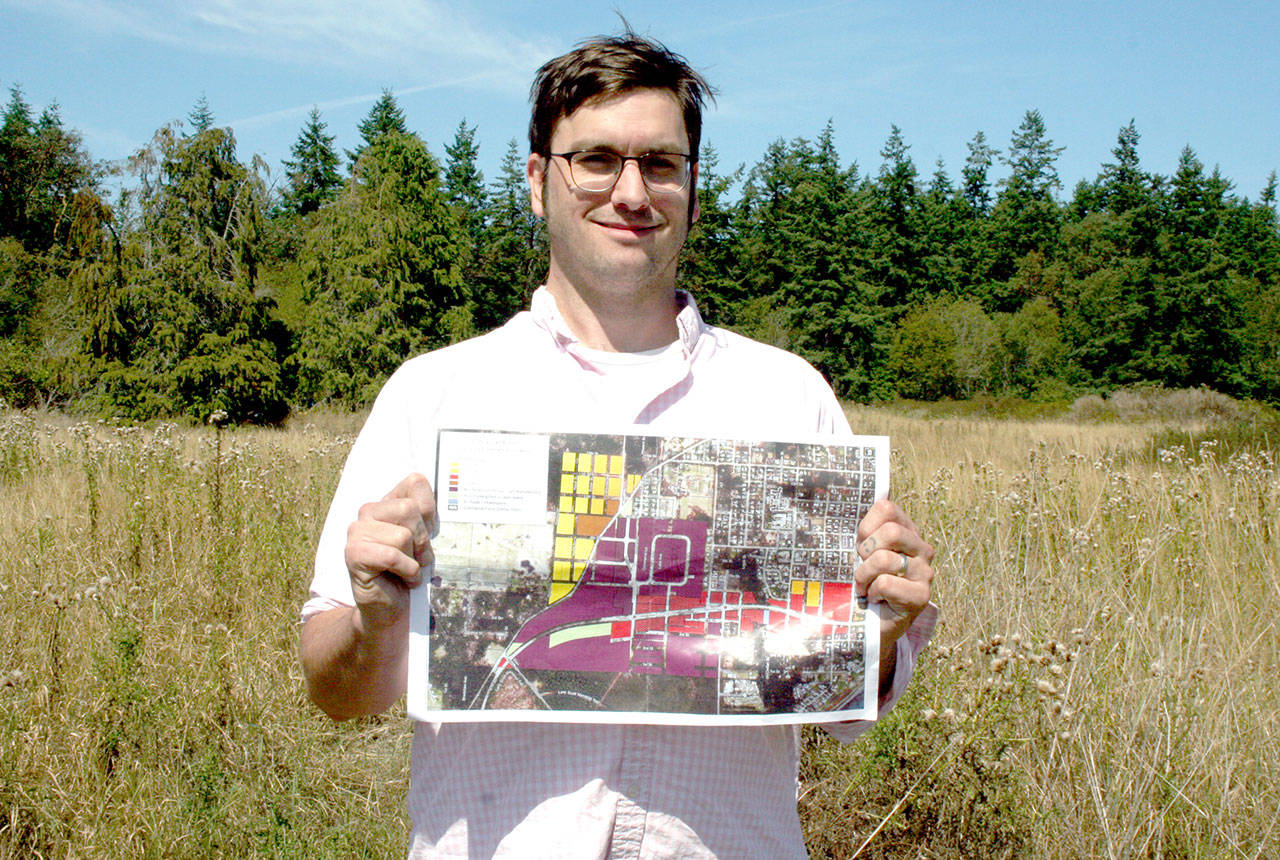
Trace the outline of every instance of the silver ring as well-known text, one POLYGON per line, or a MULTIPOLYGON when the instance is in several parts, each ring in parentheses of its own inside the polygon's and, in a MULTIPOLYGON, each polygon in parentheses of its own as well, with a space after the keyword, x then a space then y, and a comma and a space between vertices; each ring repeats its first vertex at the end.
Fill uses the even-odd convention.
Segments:
POLYGON ((909 557, 905 554, 901 554, 902 561, 899 569, 895 575, 906 578, 908 570, 909 557))

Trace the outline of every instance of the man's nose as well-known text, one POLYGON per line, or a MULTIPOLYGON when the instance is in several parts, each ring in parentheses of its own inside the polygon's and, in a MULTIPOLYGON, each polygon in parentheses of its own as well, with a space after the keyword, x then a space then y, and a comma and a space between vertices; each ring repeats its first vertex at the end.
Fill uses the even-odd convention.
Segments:
POLYGON ((612 198, 614 203, 629 209, 639 209, 647 207, 650 202, 649 191, 644 182, 638 161, 628 160, 623 163, 620 174, 614 186, 612 198))

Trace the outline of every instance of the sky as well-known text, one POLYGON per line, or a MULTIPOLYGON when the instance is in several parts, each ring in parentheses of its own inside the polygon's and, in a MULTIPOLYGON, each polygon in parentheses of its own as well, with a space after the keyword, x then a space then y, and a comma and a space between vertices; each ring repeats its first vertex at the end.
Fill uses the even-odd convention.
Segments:
POLYGON ((1117 131, 1132 119, 1141 136, 1139 154, 1145 170, 1170 175, 1187 144, 1210 169, 1217 165, 1242 196, 1256 199, 1270 172, 1280 167, 1280 4, 1264 2, 984 2, 706 2, 555 0, 516 4, 494 0, 132 0, 0 0, 0 89, 17 85, 37 111, 57 102, 65 126, 77 130, 94 159, 121 161, 147 143, 160 126, 186 118, 203 95, 219 124, 233 127, 241 160, 262 156, 276 185, 284 182, 283 164, 313 104, 319 109, 340 153, 359 145, 358 124, 384 89, 393 90, 410 126, 440 156, 463 119, 477 128, 481 168, 491 181, 512 138, 527 152, 528 86, 539 65, 589 36, 619 31, 621 12, 635 31, 663 42, 705 75, 720 93, 704 119, 704 142, 717 148, 720 173, 755 164, 775 139, 814 138, 830 120, 842 163, 856 162, 862 175, 879 171, 885 141, 896 123, 923 178, 933 174, 938 158, 955 181, 976 131, 1002 151, 1028 109, 1040 110, 1053 143, 1065 147, 1057 164, 1066 197, 1080 179, 1094 179, 1115 145, 1117 131))

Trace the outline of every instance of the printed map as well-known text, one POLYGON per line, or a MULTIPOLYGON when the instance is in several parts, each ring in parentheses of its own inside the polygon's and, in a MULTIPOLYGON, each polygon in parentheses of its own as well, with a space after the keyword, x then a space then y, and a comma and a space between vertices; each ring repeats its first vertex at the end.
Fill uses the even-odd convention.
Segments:
POLYGON ((440 431, 436 482, 441 528, 433 543, 437 563, 430 586, 414 592, 415 635, 411 638, 410 713, 420 719, 527 719, 569 721, 636 721, 703 724, 873 718, 879 621, 854 594, 856 527, 868 507, 887 490, 887 438, 866 436, 842 445, 629 435, 504 433, 488 431, 440 431))

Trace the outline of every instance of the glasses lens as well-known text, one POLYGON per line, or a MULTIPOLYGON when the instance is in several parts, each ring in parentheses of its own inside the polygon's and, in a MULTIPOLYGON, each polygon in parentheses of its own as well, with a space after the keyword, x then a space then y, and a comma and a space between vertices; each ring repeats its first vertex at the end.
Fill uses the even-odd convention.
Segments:
POLYGON ((653 192, 670 193, 680 191, 687 183, 689 175, 689 158, 677 153, 649 153, 639 157, 625 157, 609 151, 584 151, 573 154, 569 161, 572 179, 582 190, 590 192, 603 192, 612 188, 621 172, 626 161, 634 158, 637 162, 645 185, 653 192))
POLYGON ((688 178, 688 161, 683 155, 667 153, 652 153, 642 156, 640 162, 642 175, 646 184, 651 190, 659 192, 675 192, 683 188, 688 178))
POLYGON ((620 172, 623 161, 621 157, 615 153, 600 151, 587 151, 574 154, 570 160, 571 174, 575 183, 584 190, 596 192, 610 189, 620 172))

